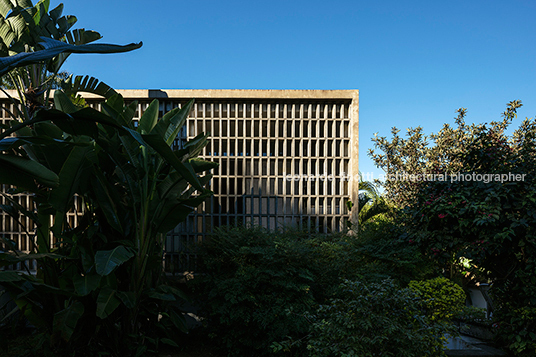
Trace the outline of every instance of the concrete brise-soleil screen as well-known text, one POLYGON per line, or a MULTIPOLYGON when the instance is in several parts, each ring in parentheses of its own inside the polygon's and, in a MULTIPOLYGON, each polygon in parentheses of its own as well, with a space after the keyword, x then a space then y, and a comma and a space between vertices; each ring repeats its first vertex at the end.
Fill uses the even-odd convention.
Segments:
MULTIPOLYGON (((215 195, 198 207, 184 222, 168 233, 165 250, 165 266, 167 271, 174 272, 195 270, 195 255, 191 247, 212 233, 217 226, 247 224, 261 225, 270 229, 297 226, 326 233, 344 230, 349 220, 357 222, 357 206, 348 211, 347 201, 358 202, 358 130, 359 92, 355 90, 119 90, 127 103, 138 101, 137 119, 153 100, 159 99, 161 115, 176 107, 180 107, 193 97, 196 101, 175 145, 179 145, 203 132, 210 133, 209 143, 202 153, 201 158, 219 163, 209 187, 215 195)), ((29 238, 5 212, 0 212, 0 234, 17 242, 21 251, 29 249, 29 238)), ((89 106, 98 108, 103 99, 93 95, 83 94, 89 106)), ((27 195, 19 195, 20 204, 32 209, 31 198, 27 195)), ((13 112, 12 105, 5 95, 0 95, 1 106, 13 112)), ((75 226, 81 207, 76 206, 68 219, 75 226)), ((9 122, 9 115, 3 108, 0 122, 9 122)), ((10 93, 15 99, 17 93, 10 93)))

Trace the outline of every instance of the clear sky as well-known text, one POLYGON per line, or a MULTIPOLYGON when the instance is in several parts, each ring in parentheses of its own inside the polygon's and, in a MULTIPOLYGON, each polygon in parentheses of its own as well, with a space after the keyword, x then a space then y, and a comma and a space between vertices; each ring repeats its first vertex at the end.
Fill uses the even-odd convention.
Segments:
MULTIPOLYGON (((99 31, 104 37, 100 42, 122 44, 143 41, 143 47, 133 53, 109 55, 72 55, 63 68, 75 74, 90 74, 118 89, 360 89, 360 169, 363 173, 372 172, 377 177, 380 173, 367 155, 374 132, 389 137, 392 125, 401 128, 423 126, 426 133, 437 132, 444 123, 454 123, 455 109, 468 107, 468 122, 487 122, 498 119, 509 101, 519 99, 523 101, 518 120, 536 115, 536 1, 459 0, 441 1, 348 0, 344 1, 289 0, 211 1, 206 0, 182 1, 99 0, 83 1, 65 0, 64 13, 78 16, 77 27, 99 31)), ((51 0, 54 8, 60 2, 51 0)))

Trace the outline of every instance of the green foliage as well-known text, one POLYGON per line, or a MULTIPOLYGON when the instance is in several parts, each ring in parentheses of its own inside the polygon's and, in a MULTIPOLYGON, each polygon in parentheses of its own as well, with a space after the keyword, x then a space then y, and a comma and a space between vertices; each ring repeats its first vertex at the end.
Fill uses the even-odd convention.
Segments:
POLYGON ((426 356, 444 356, 443 347, 445 329, 443 325, 433 322, 423 313, 421 303, 411 289, 401 289, 389 279, 379 283, 366 284, 358 281, 345 281, 341 284, 339 296, 330 300, 328 304, 321 305, 311 318, 313 322, 311 335, 307 343, 307 349, 311 356, 411 356, 419 357, 426 356))
POLYGON ((202 276, 193 279, 197 294, 204 303, 207 326, 215 344, 220 344, 221 349, 231 355, 242 354, 255 355, 270 354, 270 348, 300 355, 305 354, 306 340, 311 327, 310 314, 316 310, 319 304, 327 304, 330 299, 339 294, 339 284, 342 279, 351 279, 366 282, 379 282, 391 276, 405 285, 411 280, 422 278, 429 273, 417 249, 396 238, 401 231, 392 220, 376 220, 356 237, 343 234, 321 235, 305 231, 288 230, 273 232, 260 228, 231 227, 219 230, 211 240, 203 245, 200 255, 203 265, 200 269, 202 276))
MULTIPOLYGON (((426 167, 425 173, 447 174, 447 180, 387 182, 387 189, 405 208, 404 220, 409 231, 407 243, 419 246, 424 255, 454 278, 462 270, 482 279, 490 279, 493 283, 491 290, 495 305, 494 318, 500 326, 511 324, 510 311, 522 311, 536 307, 536 186, 536 120, 527 118, 512 135, 507 135, 506 131, 516 116, 516 111, 521 105, 520 101, 509 102, 502 120, 488 124, 466 125, 464 119, 466 110, 460 108, 456 128, 446 126, 436 135, 431 135, 436 145, 427 145, 427 140, 421 132, 409 131, 409 140, 401 140, 396 134, 390 143, 384 138, 377 142, 382 150, 388 150, 385 155, 374 156, 376 162, 390 173, 398 171, 419 174, 424 173, 418 166, 426 167), (391 162, 385 158, 392 155, 398 156, 391 162), (459 174, 467 175, 470 179, 460 179, 459 174), (407 188, 408 194, 400 193, 407 188)), ((518 354, 532 342, 531 336, 503 333, 499 329, 499 339, 518 354)), ((533 326, 534 320, 529 313, 518 326, 533 326)))
POLYGON ((363 279, 378 281, 388 278, 392 278, 401 285, 405 286, 412 280, 422 280, 434 274, 434 266, 422 255, 418 246, 414 244, 408 244, 406 228, 397 222, 397 210, 392 207, 389 212, 379 215, 360 228, 357 239, 351 241, 352 253, 352 259, 359 259, 358 269, 363 279))
POLYGON ((272 233, 260 228, 256 227, 248 229, 236 228, 222 229, 205 245, 201 256, 203 264, 202 270, 203 276, 194 280, 200 280, 201 294, 204 300, 210 335, 213 339, 213 343, 218 344, 230 355, 269 355, 271 342, 282 340, 285 336, 302 337, 308 330, 308 323, 304 314, 314 308, 314 299, 311 287, 314 277, 308 266, 309 261, 305 259, 307 247, 289 235, 272 233))
MULTIPOLYGON (((67 76, 65 72, 60 71, 62 66, 71 53, 113 53, 130 51, 141 47, 141 43, 123 46, 104 44, 89 44, 103 37, 98 32, 82 29, 72 29, 77 20, 73 15, 62 16, 63 10, 63 4, 59 4, 56 8, 49 10, 51 0, 40 0, 37 4, 33 5, 31 0, 18 1, 0 0, 0 73, 2 77, 0 87, 5 88, 16 89, 22 106, 18 116, 26 120, 30 119, 38 108, 49 107, 49 100, 52 89, 61 88, 69 95, 75 96, 77 92, 90 92, 109 98, 116 93, 111 87, 90 76, 67 76)), ((12 103, 17 103, 12 97, 12 103)))
MULTIPOLYGON (((362 177, 360 173, 358 205, 358 225, 361 226, 368 221, 373 219, 378 216, 389 212, 392 208, 388 201, 379 193, 375 184, 371 182, 362 180, 362 177)), ((348 204, 348 209, 351 210, 353 203, 349 201, 348 204)))
POLYGON ((184 319, 178 307, 184 300, 184 294, 166 282, 163 275, 162 257, 165 232, 185 219, 192 209, 213 193, 203 187, 211 178, 210 174, 199 176, 215 164, 194 159, 206 143, 206 137, 201 135, 180 150, 173 150, 171 146, 191 109, 192 102, 171 111, 158 120, 158 111, 148 109, 160 107, 158 101, 154 101, 142 116, 137 126, 133 119, 136 103, 125 105, 121 96, 115 95, 102 104, 104 112, 74 106, 63 92, 57 91, 54 99, 57 109, 39 110, 30 123, 13 124, 12 129, 0 134, 1 158, 22 159, 34 163, 39 170, 28 167, 19 172, 8 171, 5 166, 14 161, 0 161, 0 182, 18 185, 17 189, 33 194, 36 212, 24 210, 9 193, 2 193, 11 203, 0 208, 15 218, 25 231, 32 232, 34 226, 24 226, 19 217, 25 214, 36 227, 30 254, 18 252, 14 242, 1 238, 8 252, 0 254, 0 267, 35 260, 37 264, 37 274, 8 271, 0 271, 0 284, 5 287, 23 314, 42 334, 40 349, 53 354, 75 351, 89 355, 104 352, 119 356, 153 353, 162 343, 172 343, 178 331, 185 331, 184 319), (71 223, 66 216, 76 205, 83 207, 83 216, 71 223), (34 176, 35 180, 16 180, 23 175, 34 176), (11 131, 19 135, 15 138, 5 138, 11 131))
POLYGON ((514 301, 510 302, 503 302, 501 308, 495 312, 493 317, 496 322, 492 326, 497 330, 497 337, 498 341, 505 345, 509 350, 520 356, 528 357, 536 355, 536 308, 532 306, 517 307, 514 301))
POLYGON ((415 291, 415 292, 422 300, 426 304, 428 313, 432 320, 450 320, 462 311, 465 303, 466 297, 465 293, 461 287, 448 279, 443 277, 436 278, 423 281, 411 281, 408 287, 415 291))
POLYGON ((491 326, 492 323, 490 319, 487 318, 487 313, 486 309, 470 305, 471 306, 464 306, 458 313, 454 315, 454 319, 464 322, 483 325, 491 326))

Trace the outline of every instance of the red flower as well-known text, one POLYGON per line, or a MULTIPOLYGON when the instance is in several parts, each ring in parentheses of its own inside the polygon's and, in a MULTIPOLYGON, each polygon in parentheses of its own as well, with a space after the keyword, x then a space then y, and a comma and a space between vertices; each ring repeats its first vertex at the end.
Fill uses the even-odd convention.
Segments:
POLYGON ((441 219, 445 218, 447 215, 448 214, 440 214, 437 216, 441 219))

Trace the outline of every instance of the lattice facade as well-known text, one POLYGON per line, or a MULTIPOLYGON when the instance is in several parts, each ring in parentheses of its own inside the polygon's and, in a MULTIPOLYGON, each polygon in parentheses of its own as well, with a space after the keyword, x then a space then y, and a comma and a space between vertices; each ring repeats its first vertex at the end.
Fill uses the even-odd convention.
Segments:
MULTIPOLYGON (((204 159, 220 163, 210 186, 215 195, 196 209, 185 222, 169 233, 166 246, 166 265, 168 270, 192 269, 193 255, 185 254, 193 243, 203 240, 215 227, 231 224, 256 224, 275 229, 290 225, 299 225, 325 232, 342 230, 357 211, 349 212, 346 205, 349 200, 357 202, 357 181, 351 180, 358 175, 358 91, 270 90, 175 90, 167 91, 127 90, 121 92, 127 102, 138 100, 137 118, 141 115, 153 99, 159 99, 162 114, 196 97, 196 102, 177 143, 193 138, 201 132, 211 133, 209 144, 201 155, 204 159)), ((24 234, 17 231, 9 217, 0 212, 0 232, 19 242, 23 248, 28 244, 24 234)), ((88 97, 88 104, 98 106, 100 98, 88 97)))

